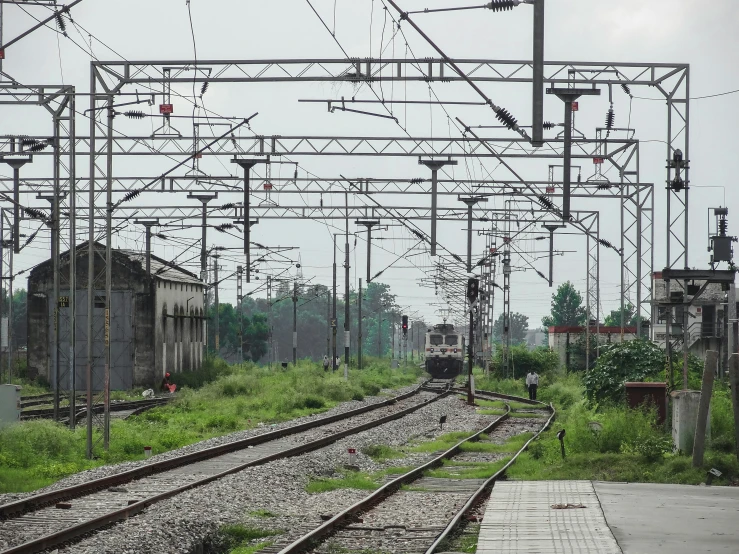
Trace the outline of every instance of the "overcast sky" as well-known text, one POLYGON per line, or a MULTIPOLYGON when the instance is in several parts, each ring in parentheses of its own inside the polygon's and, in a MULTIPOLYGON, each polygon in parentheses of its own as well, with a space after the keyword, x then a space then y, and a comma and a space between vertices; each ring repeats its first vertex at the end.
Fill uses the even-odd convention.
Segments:
MULTIPOLYGON (((691 97, 705 96, 739 89, 739 36, 735 31, 739 10, 737 1, 659 0, 548 0, 547 5, 546 60, 690 63, 691 97)), ((310 0, 336 37, 335 41, 305 0, 261 1, 192 0, 190 4, 198 59, 344 58, 340 45, 352 57, 429 57, 437 54, 406 22, 397 33, 392 20, 398 15, 381 0, 310 0)), ((348 83, 301 83, 297 84, 212 84, 203 99, 206 108, 222 115, 243 117, 259 112, 250 129, 257 135, 407 136, 460 137, 454 118, 459 117, 469 125, 496 125, 490 108, 465 106, 392 108, 397 121, 347 113, 327 113, 325 105, 298 103, 297 99, 346 97, 421 100, 432 98, 475 101, 480 99, 465 83, 419 83, 356 87, 348 83)), ((195 57, 187 5, 184 0, 86 0, 71 10, 75 24, 66 24, 70 40, 49 29, 42 29, 8 49, 2 69, 24 84, 74 84, 81 93, 89 89, 89 49, 99 60, 191 60, 195 57)), ((690 266, 706 266, 708 207, 730 206, 730 231, 738 235, 739 199, 735 182, 739 93, 691 101, 690 266)), ((531 59, 531 6, 524 5, 505 13, 477 10, 414 16, 414 20, 452 58, 531 59)), ((635 127, 640 146, 641 181, 655 183, 655 270, 664 267, 665 205, 666 110, 663 102, 632 99, 616 88, 613 92, 616 127, 635 127)), ((302 275, 314 283, 331 284, 332 233, 341 231, 320 221, 270 220, 254 226, 254 240, 266 245, 300 247, 289 255, 302 264, 302 275)), ((429 177, 416 158, 311 157, 299 158, 299 176, 429 177)), ((391 285, 401 305, 437 321, 435 290, 421 287, 420 279, 428 277, 431 260, 427 253, 416 253, 387 269, 380 280, 391 285)), ((531 270, 513 273, 512 309, 528 316, 533 327, 548 313, 551 293, 545 281, 531 270)), ((555 285, 569 279, 585 293, 585 238, 572 233, 556 241, 555 285)), ((50 134, 49 118, 38 108, 0 107, 0 134, 50 134)), ((524 86, 500 83, 480 85, 486 94, 525 125, 531 124, 530 91, 524 86)), ((373 251, 373 272, 391 264, 417 242, 407 230, 391 225, 373 251)), ((601 319, 619 302, 619 258, 614 252, 601 249, 601 319)), ((4 5, 4 34, 6 42, 49 13, 45 7, 4 5)), ((600 98, 582 99, 575 126, 589 138, 604 123, 609 104, 605 88, 600 98)), ((600 211, 602 237, 617 245, 620 239, 617 201, 574 201, 573 209, 600 211)), ((495 159, 471 159, 449 170, 449 175, 464 179, 512 177, 495 159)), ((198 231, 176 231, 177 244, 156 241, 155 252, 169 259, 190 260, 188 268, 197 271, 197 247, 183 254, 181 244, 194 244, 198 231)), ((157 176, 174 165, 173 159, 137 161, 115 160, 115 175, 157 176)), ((545 241, 532 240, 544 234, 538 228, 516 245, 538 270, 546 274, 545 241)), ((462 255, 466 252, 464 222, 440 224, 439 239, 444 248, 462 255)), ((15 260, 16 270, 30 267, 48 257, 48 234, 43 234, 15 260)), ((547 180, 549 163, 515 159, 510 165, 528 180, 547 180)), ((181 193, 142 195, 142 205, 199 205, 181 193)), ((471 5, 463 0, 398 0, 404 10, 471 5)), ((351 241, 352 284, 365 275, 365 243, 351 241)), ((116 128, 131 134, 147 135, 162 122, 116 119, 116 128)), ((114 246, 142 249, 142 229, 130 225, 115 237, 114 246)), ((375 198, 386 205, 429 206, 428 195, 387 196, 375 198)), ((219 161, 204 159, 200 169, 220 175, 235 172, 226 156, 219 161)), ((287 205, 317 204, 317 195, 274 195, 272 200, 287 205)), ((562 103, 554 98, 545 99, 545 121, 562 122, 562 103)), ((208 243, 237 247, 241 239, 211 232, 208 243)), ((491 224, 476 223, 473 250, 480 255, 485 245, 477 230, 489 230, 491 224)), ((482 137, 516 138, 514 131, 480 130, 482 137)), ((225 283, 221 301, 235 301, 235 280, 225 283)), ((174 102, 177 114, 192 114, 192 104, 179 97, 174 102)), ((274 164, 271 176, 291 176, 295 166, 274 164)), ((658 98, 656 89, 633 88, 633 96, 658 98)), ((44 177, 42 163, 23 171, 22 176, 44 177)), ((231 273, 238 262, 236 256, 223 260, 223 274, 231 273)), ((343 197, 324 196, 325 206, 344 203, 343 197)), ((88 134, 88 121, 78 115, 79 133, 88 134)), ((445 197, 439 205, 460 207, 455 197, 445 197)), ((583 180, 595 173, 592 165, 583 162, 583 180)), ((80 175, 88 175, 86 158, 79 158, 80 175)), ((191 133, 188 121, 178 120, 184 135, 191 133)), ((503 198, 489 201, 488 207, 503 208, 503 198)), ((360 207, 369 200, 355 196, 349 202, 360 207)), ((188 85, 176 89, 183 95, 193 95, 188 85)), ((240 201, 240 196, 222 197, 217 202, 240 201)), ((382 107, 366 105, 364 110, 382 112, 382 107)), ((513 258, 513 266, 528 267, 527 263, 513 258)), ((86 97, 77 102, 81 112, 87 105, 86 97)), ((268 200, 262 195, 251 200, 256 204, 268 200)), ((528 210, 529 203, 517 202, 516 207, 528 210)), ((287 266, 272 264, 272 270, 280 271, 287 266)), ((496 298, 496 317, 503 304, 496 298)), ((27 222, 28 233, 38 225, 27 222)))

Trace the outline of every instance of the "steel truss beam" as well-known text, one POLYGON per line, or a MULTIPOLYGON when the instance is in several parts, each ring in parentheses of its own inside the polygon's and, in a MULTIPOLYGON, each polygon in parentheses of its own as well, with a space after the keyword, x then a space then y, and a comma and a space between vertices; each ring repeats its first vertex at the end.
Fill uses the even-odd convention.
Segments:
MULTIPOLYGON (((264 135, 220 138, 214 142, 216 137, 191 136, 173 137, 115 135, 110 143, 113 156, 154 156, 191 157, 211 143, 211 147, 200 154, 204 158, 221 155, 230 157, 242 155, 279 157, 284 156, 376 156, 390 157, 449 156, 456 158, 508 158, 559 159, 563 155, 555 148, 564 144, 564 139, 550 139, 546 141, 551 149, 531 148, 526 140, 501 137, 460 138, 389 136, 381 137, 361 136, 299 135, 264 135), (485 144, 497 146, 501 151, 494 155, 486 149, 485 144)), ((573 159, 611 158, 639 141, 632 139, 609 139, 605 148, 602 140, 582 138, 573 140, 573 145, 580 150, 572 154, 573 159)), ((76 136, 77 155, 89 156, 93 152, 90 136, 76 136)), ((0 135, 0 155, 11 153, 17 137, 0 135)), ((106 143, 97 143, 94 156, 107 154, 108 150, 106 143)), ((62 152, 69 150, 69 141, 61 141, 60 146, 62 152)), ((51 137, 34 136, 29 138, 43 142, 51 137)), ((41 156, 47 155, 42 151, 33 154, 41 156)))

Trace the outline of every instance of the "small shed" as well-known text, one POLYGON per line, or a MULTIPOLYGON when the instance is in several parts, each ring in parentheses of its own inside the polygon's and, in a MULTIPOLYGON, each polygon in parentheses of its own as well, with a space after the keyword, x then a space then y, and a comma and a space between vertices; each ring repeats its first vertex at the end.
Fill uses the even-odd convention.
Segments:
MULTIPOLYGON (((146 253, 114 248, 112 252, 112 292, 110 304, 111 389, 120 390, 157 386, 165 372, 176 373, 198 369, 202 363, 207 333, 204 299, 205 285, 196 275, 172 263, 152 255, 150 259, 151 275, 146 275, 146 253)), ((50 259, 32 268, 28 278, 28 345, 27 356, 29 377, 43 376, 56 388, 55 355, 60 357, 60 388, 70 390, 70 375, 67 367, 70 344, 69 267, 69 251, 60 255, 61 273, 59 299, 53 300, 53 266, 50 259), (59 344, 58 353, 53 352, 55 309, 58 306, 59 344)), ((87 323, 88 245, 83 242, 76 250, 76 352, 75 390, 87 390, 87 323)), ((105 290, 96 290, 93 306, 93 364, 95 379, 92 390, 103 390, 104 358, 105 290)), ((103 260, 98 256, 95 260, 95 271, 99 276, 105 272, 103 260)), ((97 244, 96 249, 104 249, 104 245, 97 244)))

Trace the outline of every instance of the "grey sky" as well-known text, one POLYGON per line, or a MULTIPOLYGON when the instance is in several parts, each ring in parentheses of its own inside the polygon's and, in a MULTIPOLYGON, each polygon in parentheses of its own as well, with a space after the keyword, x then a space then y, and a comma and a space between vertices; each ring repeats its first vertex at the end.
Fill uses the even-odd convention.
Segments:
MULTIPOLYGON (((739 4, 732 1, 663 0, 606 2, 599 0, 548 0, 546 54, 547 60, 634 62, 675 62, 691 64, 691 95, 695 97, 739 89, 739 36, 735 33, 739 4)), ((254 85, 212 85, 204 98, 207 108, 229 117, 261 113, 251 127, 258 134, 403 136, 403 126, 414 136, 459 137, 459 132, 441 109, 395 108, 399 122, 345 113, 328 114, 324 105, 296 103, 298 98, 374 97, 368 88, 342 84, 254 85)), ((304 0, 264 1, 191 0, 198 59, 341 58, 343 53, 304 0)), ((739 122, 739 93, 691 102, 691 266, 707 265, 706 209, 725 203, 730 207, 730 231, 739 235, 739 197, 733 184, 739 122)), ((75 22, 130 60, 193 59, 193 47, 185 0, 127 1, 87 0, 72 10, 75 22)), ((487 10, 416 16, 415 21, 452 58, 531 59, 531 7, 523 5, 510 12, 496 14, 487 10)), ((393 42, 394 29, 381 0, 311 0, 331 29, 336 5, 336 38, 352 57, 378 56, 383 47, 383 57, 436 56, 430 47, 405 23, 393 42)), ((45 28, 9 49, 3 69, 25 84, 58 83, 62 81, 86 92, 89 85, 89 56, 64 38, 45 28)), ((666 129, 664 103, 633 99, 630 121, 641 141, 642 182, 655 182, 655 270, 664 266, 665 144, 666 129)), ((330 285, 331 231, 320 221, 269 221, 254 227, 254 240, 268 245, 299 246, 304 276, 330 285)), ((300 175, 372 177, 428 177, 415 158, 306 158, 301 159, 300 175)), ((548 312, 551 291, 533 270, 513 274, 512 309, 528 315, 533 326, 548 312)), ((425 274, 402 261, 402 269, 390 270, 381 276, 399 297, 399 302, 434 319, 434 290, 419 288, 418 280, 425 274)), ((555 284, 569 279, 585 293, 585 239, 569 235, 558 242, 557 247, 571 252, 555 259, 555 284)), ((0 107, 0 134, 49 133, 48 119, 36 110, 0 107)), ((530 123, 530 94, 526 87, 496 84, 482 87, 488 96, 514 114, 523 126, 530 123)), ((618 304, 619 262, 614 252, 601 251, 601 308, 606 314, 618 304)), ((384 267, 416 242, 409 233, 393 226, 376 245, 373 269, 384 267)), ((582 100, 576 126, 589 136, 603 123, 608 106, 607 90, 603 97, 582 100)), ((601 236, 615 243, 619 240, 617 203, 577 201, 573 209, 601 209, 601 236)), ((460 162, 452 174, 461 178, 510 177, 494 160, 460 162)), ((424 83, 404 84, 375 86, 375 91, 386 98, 429 99, 429 89, 424 83)), ((447 113, 472 125, 496 124, 489 108, 451 107, 447 113)), ((463 224, 443 223, 439 231, 442 245, 460 254, 465 252, 463 224)), ((116 161, 117 174, 157 175, 173 165, 172 160, 148 161, 144 167, 116 161)), ((5 5, 5 37, 9 39, 33 23, 17 6, 5 5)), ((431 88, 442 99, 479 100, 468 85, 435 83, 431 88)), ((47 257, 48 234, 16 259, 16 267, 29 267, 47 257)), ((405 10, 475 4, 461 0, 399 0, 405 10)), ((526 179, 547 179, 547 164, 517 160, 512 164, 526 179)), ((629 97, 614 89, 616 126, 626 126, 630 110, 629 97)), ((115 128, 128 133, 151 133, 151 121, 135 122, 118 117, 115 128)), ((141 247, 141 229, 130 228, 116 238, 116 246, 141 247)), ((352 254, 352 283, 365 274, 363 241, 352 254)), ((181 195, 148 195, 145 204, 193 203, 181 195)), ((546 98, 545 120, 562 121, 562 102, 546 98)), ((220 174, 233 170, 225 157, 222 164, 208 160, 202 168, 220 174)), ((93 38, 92 49, 101 60, 118 58, 93 38)), ((69 24, 69 36, 80 43, 90 41, 86 32, 69 24)), ((179 247, 157 245, 157 253, 171 260, 179 253, 179 247)), ((529 252, 543 250, 546 241, 525 240, 520 247, 529 252)), ((237 246, 239 241, 211 232, 209 242, 237 246)), ((487 129, 481 135, 514 138, 514 132, 487 129)), ((192 106, 178 99, 174 107, 178 114, 192 113, 192 106)), ((235 301, 235 282, 229 282, 221 299, 235 301)), ((292 175, 292 166, 273 166, 273 175, 292 175)), ((634 96, 657 97, 656 90, 634 89, 634 96)), ((413 196, 405 204, 428 205, 428 197, 413 196)), ((46 8, 23 6, 39 18, 48 14, 46 8)), ((178 231, 177 235, 192 242, 198 233, 178 231)), ((295 194, 279 200, 291 204, 303 203, 295 194)), ((89 125, 80 116, 77 127, 86 135, 89 125)), ((534 266, 546 274, 547 261, 541 258, 534 266)), ((481 252, 485 242, 476 236, 473 250, 481 252)), ((593 173, 593 166, 584 163, 583 179, 593 173)), ((400 200, 396 197, 377 198, 389 205, 400 200)), ((416 263, 428 265, 430 258, 422 254, 416 263)), ((458 205, 456 199, 447 198, 443 205, 458 205)), ((81 160, 81 175, 87 175, 86 162, 81 160)), ((350 201, 359 206, 367 201, 357 197, 350 201)), ((180 87, 181 94, 192 94, 189 86, 180 87)), ((502 208, 502 198, 487 205, 502 208)), ((178 120, 184 134, 190 127, 178 120)), ((503 304, 496 298, 496 316, 503 304)))

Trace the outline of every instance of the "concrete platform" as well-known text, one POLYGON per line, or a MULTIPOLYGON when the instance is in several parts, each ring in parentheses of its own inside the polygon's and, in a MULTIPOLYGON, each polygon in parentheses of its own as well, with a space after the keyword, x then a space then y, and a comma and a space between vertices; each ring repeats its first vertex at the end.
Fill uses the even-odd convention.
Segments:
POLYGON ((496 483, 490 500, 487 505, 481 527, 477 550, 478 554, 526 553, 539 554, 620 554, 621 550, 607 524, 592 484, 588 481, 511 481, 496 483), (559 509, 552 507, 566 504, 582 506, 559 509))
POLYGON ((721 553, 739 553, 739 487, 710 487, 683 485, 595 482, 594 487, 608 523, 620 546, 625 554, 649 554, 657 552, 667 552, 674 554, 721 553))
POLYGON ((509 553, 555 554, 565 553, 648 554, 663 552, 672 554, 739 553, 739 488, 579 481, 512 481, 496 483, 484 514, 477 550, 478 554, 509 553), (559 509, 568 504, 585 506, 559 509))

